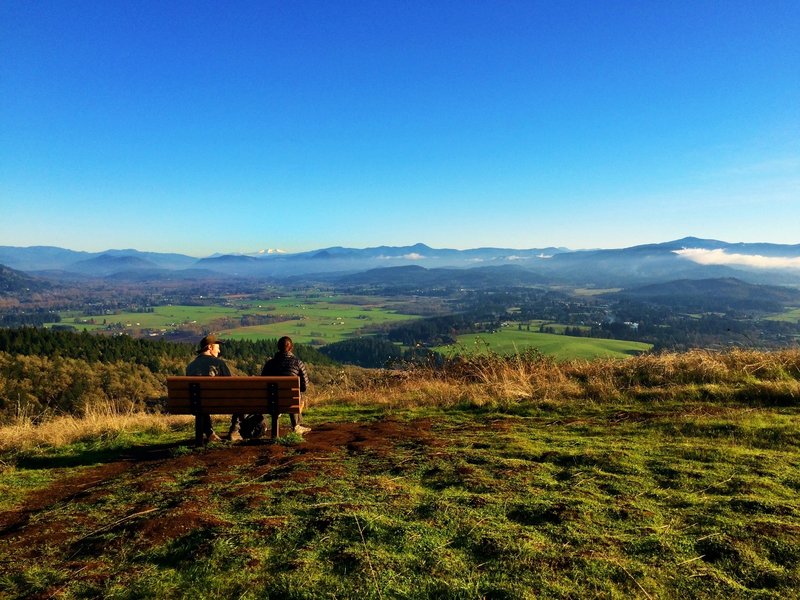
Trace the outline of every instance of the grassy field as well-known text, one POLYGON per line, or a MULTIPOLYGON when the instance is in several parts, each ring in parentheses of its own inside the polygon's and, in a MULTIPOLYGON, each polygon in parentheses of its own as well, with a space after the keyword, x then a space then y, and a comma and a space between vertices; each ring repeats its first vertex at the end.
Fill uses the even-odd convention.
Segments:
POLYGON ((794 308, 792 309, 780 314, 767 317, 770 320, 781 321, 785 321, 789 322, 796 323, 800 322, 800 308, 794 308))
POLYGON ((4 598, 432 598, 789 598, 800 592, 800 427, 797 402, 784 406, 707 402, 523 403, 510 412, 472 406, 402 408, 331 403, 311 407, 306 418, 314 430, 302 440, 216 444, 203 449, 190 448, 191 425, 186 422, 86 438, 60 447, 42 446, 4 454, 0 476, 0 589, 4 598))
POLYGON ((436 349, 446 353, 458 348, 468 351, 480 351, 487 349, 503 354, 509 354, 519 352, 531 347, 535 347, 545 354, 554 356, 558 359, 591 359, 603 357, 625 357, 648 351, 653 345, 637 342, 575 337, 524 330, 520 331, 514 326, 509 326, 494 333, 468 334, 457 337, 458 344, 454 347, 443 346, 436 349))
POLYGON ((170 305, 154 307, 153 312, 144 313, 132 312, 124 312, 108 315, 96 315, 80 317, 80 319, 93 319, 97 322, 120 323, 126 328, 173 329, 182 325, 191 324, 206 324, 216 319, 227 317, 237 317, 242 315, 241 311, 233 307, 215 306, 190 306, 170 305))
POLYGON ((303 438, 291 434, 277 441, 227 442, 193 449, 191 419, 149 414, 113 414, 101 411, 83 418, 64 417, 38 425, 25 422, 0 429, 0 595, 4 598, 555 598, 797 598, 800 588, 800 351, 765 353, 735 350, 728 353, 699 352, 563 363, 537 356, 473 358, 434 368, 399 372, 316 368, 305 421, 313 430, 303 438))
POLYGON ((246 327, 220 331, 220 337, 234 339, 250 339, 271 338, 288 335, 298 343, 319 345, 332 343, 346 338, 365 328, 417 318, 411 315, 401 314, 385 307, 384 303, 374 300, 368 304, 348 304, 321 300, 300 302, 289 299, 277 304, 271 301, 261 307, 256 306, 255 311, 264 310, 264 306, 271 307, 262 313, 291 318, 291 320, 271 324, 246 327))
POLYGON ((419 317, 397 311, 397 305, 381 298, 358 298, 338 299, 334 297, 315 298, 295 297, 283 297, 267 300, 249 299, 232 301, 231 306, 181 306, 175 305, 154 307, 153 312, 141 313, 125 312, 114 314, 82 315, 78 316, 73 313, 62 314, 62 324, 71 325, 79 329, 98 330, 114 325, 129 331, 145 329, 160 331, 170 331, 188 326, 208 326, 224 318, 238 319, 245 315, 271 316, 282 321, 263 325, 223 329, 218 332, 222 338, 237 339, 251 339, 274 338, 289 334, 296 342, 308 344, 314 341, 318 345, 339 341, 365 328, 419 317))
POLYGON ((122 312, 111 314, 83 315, 76 315, 72 313, 61 314, 62 320, 61 324, 72 325, 79 329, 97 330, 117 323, 125 329, 158 329, 172 330, 184 325, 193 324, 205 325, 217 319, 227 317, 239 317, 243 313, 239 308, 218 306, 191 306, 170 305, 153 307, 153 312, 122 312))

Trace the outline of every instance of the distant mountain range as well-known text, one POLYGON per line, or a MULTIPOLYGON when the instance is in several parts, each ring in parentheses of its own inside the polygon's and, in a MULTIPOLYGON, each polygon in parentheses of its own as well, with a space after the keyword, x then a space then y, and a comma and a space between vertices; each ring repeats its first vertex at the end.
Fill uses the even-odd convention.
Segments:
POLYGON ((635 246, 622 249, 571 250, 560 247, 527 249, 481 248, 462 250, 432 248, 424 244, 397 247, 383 246, 362 249, 333 247, 298 253, 254 253, 250 255, 216 255, 200 259, 180 254, 146 252, 130 249, 92 253, 45 246, 23 247, 0 246, 0 264, 46 280, 71 280, 89 277, 143 282, 147 281, 235 277, 269 279, 301 278, 379 285, 394 282, 409 286, 452 286, 495 285, 504 280, 508 286, 541 283, 623 288, 681 280, 736 278, 752 284, 800 285, 800 246, 763 243, 730 243, 722 241, 688 237, 668 242, 635 246))

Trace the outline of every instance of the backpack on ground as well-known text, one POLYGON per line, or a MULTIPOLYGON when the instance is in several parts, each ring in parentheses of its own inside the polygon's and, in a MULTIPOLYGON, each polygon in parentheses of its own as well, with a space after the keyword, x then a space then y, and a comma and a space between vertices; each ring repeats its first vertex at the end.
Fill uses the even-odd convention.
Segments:
POLYGON ((260 414, 251 414, 245 416, 241 421, 239 432, 243 439, 255 439, 263 436, 266 431, 266 428, 264 416, 260 414))

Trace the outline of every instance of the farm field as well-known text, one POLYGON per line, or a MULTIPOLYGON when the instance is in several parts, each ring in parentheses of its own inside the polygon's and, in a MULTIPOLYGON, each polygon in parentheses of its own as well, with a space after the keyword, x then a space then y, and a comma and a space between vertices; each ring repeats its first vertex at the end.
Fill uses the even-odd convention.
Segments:
POLYGON ((281 322, 222 330, 219 333, 222 338, 247 340, 279 337, 287 334, 297 343, 319 346, 336 342, 351 336, 364 329, 417 318, 418 316, 398 313, 393 309, 387 309, 382 302, 373 298, 369 304, 349 304, 324 300, 302 301, 284 299, 280 302, 270 301, 254 307, 253 311, 265 311, 257 314, 266 314, 289 319, 281 322))
POLYGON ((783 321, 795 323, 800 322, 800 308, 794 308, 783 313, 774 315, 767 317, 767 319, 777 321, 783 321))
POLYGON ((489 350, 502 354, 512 354, 530 347, 535 347, 545 354, 551 355, 560 360, 575 359, 590 359, 606 357, 626 357, 648 351, 653 346, 645 343, 620 340, 575 337, 521 330, 513 326, 508 326, 494 333, 469 334, 457 336, 457 346, 442 346, 435 349, 444 353, 451 352, 459 348, 469 351, 478 351, 489 350))
POLYGON ((273 338, 289 334, 299 343, 321 345, 341 340, 363 329, 420 317, 397 312, 402 304, 386 302, 379 298, 351 298, 339 301, 332 297, 313 299, 297 297, 283 297, 269 300, 250 299, 234 301, 228 306, 191 306, 171 305, 154 307, 152 312, 124 312, 113 314, 83 315, 63 314, 61 325, 71 325, 78 329, 101 330, 110 326, 122 331, 149 330, 166 332, 188 327, 214 327, 222 338, 235 339, 250 339, 273 338), (278 322, 259 325, 229 327, 232 320, 237 321, 246 315, 276 318, 278 322))
MULTIPOLYGON (((569 327, 576 327, 584 331, 590 331, 591 327, 582 325, 574 326, 566 325, 562 324, 543 321, 531 321, 531 328, 535 327, 537 331, 540 324, 547 328, 552 328, 553 333, 559 334, 563 334, 565 330, 569 327)), ((511 323, 508 327, 509 328, 517 326, 515 323, 511 323)), ((523 326, 524 329, 524 323, 523 326)))
POLYGON ((306 420, 313 430, 302 439, 213 444, 200 450, 189 447, 193 426, 186 420, 162 432, 147 430, 94 438, 56 448, 38 447, 0 459, 6 467, 0 473, 0 582, 3 598, 209 598, 590 598, 790 598, 800 589, 800 437, 796 406, 698 402, 547 403, 520 405, 511 414, 477 407, 387 409, 383 406, 332 404, 310 408, 306 420))
POLYGON ((112 314, 82 315, 78 317, 67 315, 62 315, 62 324, 73 325, 77 328, 100 329, 110 324, 118 324, 127 329, 139 328, 150 329, 174 329, 182 325, 196 324, 204 325, 220 318, 241 316, 241 310, 232 307, 216 306, 193 306, 167 305, 154 307, 152 312, 121 312, 112 314), (91 319, 95 323, 87 323, 91 319))

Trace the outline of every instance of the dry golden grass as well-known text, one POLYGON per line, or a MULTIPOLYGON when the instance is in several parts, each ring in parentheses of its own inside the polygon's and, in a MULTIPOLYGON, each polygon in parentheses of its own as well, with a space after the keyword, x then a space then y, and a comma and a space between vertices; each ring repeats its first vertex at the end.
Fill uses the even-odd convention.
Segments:
POLYGON ((614 402, 626 399, 642 401, 698 398, 791 404, 800 399, 800 349, 768 352, 736 349, 729 352, 697 350, 680 353, 647 354, 623 360, 615 359, 578 360, 559 362, 535 352, 506 357, 489 352, 460 357, 442 363, 410 366, 404 371, 377 371, 350 367, 324 370, 308 397, 310 404, 332 402, 382 404, 401 407, 420 406, 450 406, 461 403, 507 405, 530 402, 587 400, 597 402, 614 402))
MULTIPOLYGON (((412 365, 403 370, 376 370, 353 367, 319 367, 312 371, 313 384, 306 396, 307 406, 331 404, 382 405, 389 408, 446 407, 465 404, 507 408, 542 402, 579 402, 612 403, 622 401, 654 402, 699 400, 759 405, 795 405, 800 403, 800 349, 767 352, 739 350, 727 352, 695 351, 644 355, 623 359, 580 360, 557 362, 534 351, 509 357, 489 353, 461 357, 438 364, 412 365)), ((108 404, 88 406, 85 416, 60 416, 37 424, 26 417, 0 429, 0 453, 44 446, 61 446, 75 441, 113 435, 129 431, 164 431, 189 424, 193 417, 134 412, 120 412, 108 404)))
POLYGON ((192 416, 173 416, 142 412, 132 412, 120 413, 106 406, 100 406, 87 411, 83 416, 64 415, 39 423, 34 422, 30 419, 21 419, 13 424, 0 427, 0 453, 27 451, 44 446, 56 447, 70 444, 81 440, 105 438, 126 432, 139 431, 165 432, 176 427, 183 426, 193 421, 192 416))

